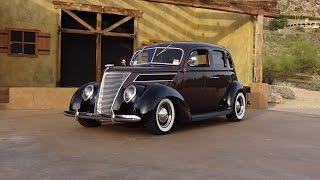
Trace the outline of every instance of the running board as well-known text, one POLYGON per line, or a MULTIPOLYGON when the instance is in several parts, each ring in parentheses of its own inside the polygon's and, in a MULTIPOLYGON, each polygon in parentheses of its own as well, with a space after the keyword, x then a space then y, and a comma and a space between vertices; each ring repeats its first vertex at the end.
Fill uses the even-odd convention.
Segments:
POLYGON ((192 115, 192 121, 198 121, 207 120, 213 117, 222 116, 226 115, 231 113, 233 111, 230 109, 222 111, 220 111, 211 112, 200 114, 192 115))

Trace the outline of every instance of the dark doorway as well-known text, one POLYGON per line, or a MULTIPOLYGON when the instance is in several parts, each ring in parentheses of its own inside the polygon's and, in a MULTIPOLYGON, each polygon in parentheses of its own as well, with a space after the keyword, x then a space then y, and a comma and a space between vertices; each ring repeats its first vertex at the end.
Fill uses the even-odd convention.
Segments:
POLYGON ((78 87, 90 81, 101 81, 102 72, 105 68, 105 64, 113 64, 116 66, 121 66, 121 60, 125 59, 129 63, 131 57, 133 52, 135 39, 134 38, 135 19, 131 16, 102 13, 82 11, 72 10, 62 10, 61 17, 61 42, 60 77, 60 86, 67 87, 78 87))
POLYGON ((101 68, 103 71, 105 63, 106 64, 113 64, 116 66, 121 66, 121 60, 125 59, 127 63, 128 64, 130 60, 133 53, 133 39, 120 37, 114 37, 102 36, 102 58, 101 62, 102 68, 101 68))
POLYGON ((95 59, 96 53, 95 49, 96 41, 96 35, 86 35, 76 34, 62 33, 61 38, 61 76, 60 85, 64 87, 78 87, 87 82, 95 81, 96 75, 96 64, 95 59))

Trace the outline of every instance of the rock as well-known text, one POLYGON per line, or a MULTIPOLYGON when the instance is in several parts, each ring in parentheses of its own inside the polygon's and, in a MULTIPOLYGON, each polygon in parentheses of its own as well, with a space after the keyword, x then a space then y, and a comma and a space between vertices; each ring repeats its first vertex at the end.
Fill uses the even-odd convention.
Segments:
POLYGON ((270 85, 269 88, 269 90, 270 94, 275 93, 276 93, 280 94, 283 98, 288 99, 295 99, 296 97, 294 91, 292 90, 288 87, 274 85, 270 85))
POLYGON ((282 95, 276 92, 271 92, 268 99, 268 103, 276 104, 280 104, 283 103, 283 97, 281 96, 282 95))

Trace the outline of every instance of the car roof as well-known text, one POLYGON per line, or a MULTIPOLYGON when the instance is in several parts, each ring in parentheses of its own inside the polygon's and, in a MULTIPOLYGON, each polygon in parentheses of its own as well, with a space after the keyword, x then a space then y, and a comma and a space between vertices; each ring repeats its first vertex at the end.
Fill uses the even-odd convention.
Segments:
POLYGON ((208 43, 204 42, 200 42, 184 41, 166 41, 168 42, 163 42, 151 44, 146 46, 147 48, 158 47, 166 47, 171 44, 171 47, 175 47, 185 49, 185 48, 189 49, 199 47, 210 47, 217 48, 226 49, 226 48, 220 45, 216 44, 208 43))

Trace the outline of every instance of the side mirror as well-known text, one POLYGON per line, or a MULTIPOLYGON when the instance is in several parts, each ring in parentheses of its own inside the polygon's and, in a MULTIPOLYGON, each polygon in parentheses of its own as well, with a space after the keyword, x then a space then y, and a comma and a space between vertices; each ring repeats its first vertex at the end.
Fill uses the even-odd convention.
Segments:
POLYGON ((124 58, 121 62, 122 65, 125 66, 126 66, 126 60, 124 58))
POLYGON ((198 65, 198 61, 196 57, 192 57, 188 60, 187 64, 191 67, 199 66, 198 65))

